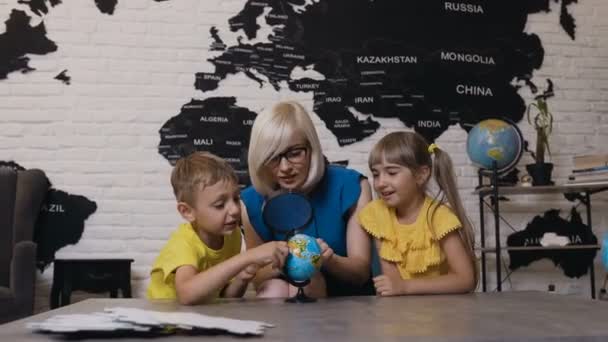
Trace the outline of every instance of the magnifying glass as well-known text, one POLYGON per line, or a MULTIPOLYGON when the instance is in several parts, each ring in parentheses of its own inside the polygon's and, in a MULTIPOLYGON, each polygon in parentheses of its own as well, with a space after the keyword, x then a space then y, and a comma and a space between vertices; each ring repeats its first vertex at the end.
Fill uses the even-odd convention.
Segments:
POLYGON ((275 196, 267 200, 262 207, 262 217, 264 222, 272 232, 274 239, 283 234, 284 238, 280 240, 288 240, 299 231, 307 226, 312 220, 313 214, 313 210, 309 200, 305 195, 294 192, 286 192, 275 196))
MULTIPOLYGON (((286 192, 275 196, 267 200, 262 207, 262 217, 264 222, 272 232, 274 240, 282 236, 282 240, 288 241, 300 231, 304 229, 309 225, 313 218, 313 209, 311 203, 305 195, 294 192, 286 192)), ((303 281, 297 281, 291 278, 285 268, 281 273, 281 278, 299 289, 297 293, 294 297, 286 299, 286 302, 298 302, 305 303, 317 301, 309 297, 304 293, 303 288, 310 283, 310 278, 303 281)), ((316 244, 313 237, 312 241, 316 244)))

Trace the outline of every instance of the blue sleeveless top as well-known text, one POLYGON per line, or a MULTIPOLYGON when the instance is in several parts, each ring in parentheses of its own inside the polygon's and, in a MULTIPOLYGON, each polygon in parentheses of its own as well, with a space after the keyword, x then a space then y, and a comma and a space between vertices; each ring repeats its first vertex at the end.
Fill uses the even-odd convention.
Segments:
MULTIPOLYGON (((321 238, 333 249, 335 254, 342 256, 347 256, 346 239, 346 225, 349 218, 348 211, 355 206, 361 193, 360 181, 363 175, 354 170, 334 165, 328 165, 320 182, 308 196, 313 209, 313 218, 309 224, 298 232, 317 238, 321 238)), ((286 236, 280 232, 274 233, 264 222, 262 216, 262 209, 264 202, 264 197, 255 190, 252 185, 242 191, 241 198, 247 209, 249 219, 254 229, 263 241, 284 240, 286 236)), ((350 284, 344 284, 322 270, 325 276, 329 296, 365 294, 373 294, 373 285, 366 284, 366 290, 356 289, 350 284)))

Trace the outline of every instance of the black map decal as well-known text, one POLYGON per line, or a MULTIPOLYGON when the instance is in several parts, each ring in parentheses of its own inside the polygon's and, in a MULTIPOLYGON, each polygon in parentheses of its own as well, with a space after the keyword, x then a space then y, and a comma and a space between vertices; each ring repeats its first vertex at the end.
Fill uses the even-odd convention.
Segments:
POLYGON ((571 39, 575 40, 575 27, 576 29, 575 21, 573 17, 569 12, 567 6, 573 3, 577 3, 579 0, 562 0, 561 4, 560 17, 560 23, 563 28, 571 38, 571 39))
MULTIPOLYGON (((72 244, 76 244, 80 239, 84 230, 85 220, 96 211, 97 207, 96 203, 83 196, 70 194, 53 188, 49 180, 49 189, 43 204, 42 209, 36 221, 34 235, 34 241, 37 245, 37 267, 42 271, 54 260, 56 251, 65 246, 72 244)), ((26 170, 22 166, 12 161, 0 161, 0 166, 9 167, 17 171, 26 170)))
POLYGON ((247 148, 249 144, 249 137, 252 124, 256 114, 244 108, 236 106, 236 99, 232 97, 217 97, 204 100, 193 100, 182 106, 180 113, 166 122, 159 131, 161 138, 158 152, 173 164, 180 158, 198 150, 204 150, 221 156, 229 162, 236 171, 241 184, 248 184, 249 180, 247 172, 247 148))
POLYGON ((217 30, 215 26, 214 26, 210 28, 210 33, 214 41, 211 45, 210 49, 213 51, 224 51, 226 47, 226 45, 223 41, 218 34, 219 31, 217 30))
POLYGON ((6 22, 6 31, 0 35, 0 79, 6 79, 9 72, 20 71, 24 73, 35 70, 28 65, 30 59, 25 54, 36 54, 43 55, 57 50, 57 45, 46 37, 46 30, 43 22, 33 28, 30 24, 31 17, 27 16, 25 12, 18 10, 12 10, 10 17, 6 22))
POLYGON ((78 243, 82 235, 84 228, 84 221, 97 210, 97 204, 83 196, 70 194, 60 190, 50 189, 37 222, 35 231, 34 240, 37 244, 37 265, 41 272, 55 259, 55 252, 61 248, 70 245, 78 243))
POLYGON ((69 85, 70 85, 71 79, 71 77, 67 75, 67 69, 64 70, 56 76, 55 75, 55 79, 62 81, 64 84, 69 85))
MULTIPOLYGON (((242 72, 260 85, 267 81, 278 91, 284 80, 292 91, 314 93, 314 110, 336 136, 341 147, 356 142, 374 133, 380 125, 371 117, 395 117, 433 141, 452 124, 471 125, 484 118, 499 115, 520 122, 525 109, 524 101, 517 93, 518 88, 511 85, 512 79, 530 80, 533 71, 541 66, 544 54, 539 36, 523 33, 529 11, 548 10, 548 2, 535 3, 522 0, 505 2, 395 1, 338 0, 317 2, 268 0, 264 1, 248 1, 241 12, 228 21, 232 31, 242 30, 249 39, 256 38, 259 26, 255 20, 269 9, 265 22, 274 28, 268 39, 271 43, 248 44, 241 41, 236 46, 228 47, 222 55, 208 60, 216 67, 214 73, 197 73, 195 87, 204 92, 216 89, 228 75, 242 72), (309 68, 324 76, 324 80, 292 79, 291 74, 296 67, 309 68), (361 114, 369 116, 359 120, 361 114)), ((214 37, 218 35, 214 27, 211 33, 214 37)))
MULTIPOLYGON (((30 26, 31 17, 27 15, 24 11, 13 9, 9 18, 6 22, 6 32, 0 35, 0 80, 6 79, 8 74, 15 71, 20 71, 24 73, 35 70, 28 65, 30 59, 25 54, 32 54, 43 55, 55 52, 58 48, 55 42, 49 39, 45 28, 44 21, 34 27, 30 26)), ((17 0, 18 3, 27 5, 32 13, 41 17, 49 13, 50 9, 58 5, 62 4, 62 0, 17 0)), ((118 0, 94 0, 95 3, 100 12, 110 15, 114 13, 118 0)), ((165 0, 153 0, 157 2, 167 1, 165 0)))
MULTIPOLYGON (((554 233, 559 236, 567 237, 570 242, 568 245, 595 245, 598 241, 596 237, 588 225, 583 224, 579 213, 573 208, 571 212, 570 222, 564 219, 559 216, 559 210, 555 209, 548 210, 543 216, 537 216, 528 224, 524 230, 513 233, 507 238, 507 246, 541 246, 540 240, 542 239, 545 233, 554 233)), ((544 250, 522 251, 509 251, 509 255, 510 263, 509 268, 513 270, 523 266, 527 266, 534 261, 544 258, 549 258, 557 266, 563 269, 565 275, 569 277, 580 277, 586 274, 595 257, 597 251, 593 249, 587 250, 544 250)))
POLYGON ((95 3, 100 12, 110 15, 113 15, 118 0, 95 0, 95 3))
MULTIPOLYGON (((239 37, 236 45, 226 47, 216 26, 211 28, 211 50, 224 52, 208 60, 216 69, 212 72, 200 72, 195 75, 195 88, 205 93, 219 88, 228 76, 242 73, 261 87, 268 84, 278 91, 286 84, 291 91, 313 93, 314 111, 336 137, 340 147, 362 140, 376 132, 380 125, 374 118, 396 118, 432 141, 456 123, 467 130, 481 120, 490 117, 502 117, 518 123, 523 117, 526 106, 518 91, 521 86, 535 87, 531 80, 534 71, 541 67, 544 57, 542 43, 537 35, 523 32, 529 14, 549 10, 549 0, 473 1, 416 0, 404 1, 382 0, 339 0, 310 2, 305 0, 252 0, 247 2, 242 10, 228 21, 231 31, 244 33, 246 39, 239 37), (252 43, 247 42, 258 37, 258 18, 264 14, 263 20, 273 29, 266 42, 252 43), (323 76, 295 78, 291 75, 297 68, 323 76)), ((567 33, 574 32, 573 20, 566 7, 572 0, 562 0, 562 15, 570 20, 560 20, 567 33)), ((200 132, 213 132, 214 126, 196 128, 200 132)), ((215 150, 221 157, 225 151, 215 150)), ((169 148, 161 142, 163 149, 169 148)))
POLYGON ((27 4, 32 12, 39 16, 43 15, 48 14, 49 10, 47 3, 49 3, 51 7, 55 7, 56 5, 61 4, 61 0, 19 0, 18 3, 23 4, 27 4))
MULTIPOLYGON (((215 25, 210 30, 212 42, 209 50, 223 52, 218 56, 207 60, 215 67, 214 72, 201 72, 196 74, 195 88, 205 93, 217 89, 228 76, 242 73, 261 87, 269 83, 277 91, 286 85, 293 91, 313 94, 314 111, 336 137, 340 147, 363 140, 377 131, 380 125, 374 118, 395 118, 433 141, 452 125, 458 124, 466 130, 486 117, 503 117, 519 123, 526 106, 518 91, 521 86, 535 87, 531 80, 534 71, 541 67, 544 57, 542 42, 536 34, 523 32, 529 14, 550 11, 550 0, 515 0, 505 1, 459 0, 318 0, 248 0, 241 11, 228 20, 230 31, 243 33, 234 46, 227 46, 215 25), (261 28, 257 22, 261 15, 272 32, 260 43, 247 42, 258 37, 261 28), (294 78, 293 72, 300 69, 311 71, 322 77, 294 78)), ((28 53, 48 54, 57 50, 55 43, 47 38, 43 22, 35 27, 28 26, 31 18, 21 11, 13 10, 5 33, 0 35, 0 80, 13 71, 30 72, 28 53)), ((568 7, 578 0, 552 0, 560 5, 560 25, 573 40, 576 26, 568 7)), ((61 0, 19 0, 20 4, 27 4, 34 14, 42 16, 61 3, 61 0)), ((162 141, 158 151, 173 163, 183 146, 170 147, 162 141)), ((101 13, 113 14, 119 0, 94 0, 101 13)), ((215 126, 200 122, 196 129, 203 136, 211 135, 215 126)), ((233 158, 233 152, 218 147, 215 152, 222 157, 233 158)), ((195 149, 206 150, 205 145, 199 145, 195 149)))

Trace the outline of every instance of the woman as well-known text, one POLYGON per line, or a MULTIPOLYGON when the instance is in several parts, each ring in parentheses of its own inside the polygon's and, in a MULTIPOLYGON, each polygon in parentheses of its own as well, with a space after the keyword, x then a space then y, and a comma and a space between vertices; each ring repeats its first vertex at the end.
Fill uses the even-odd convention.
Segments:
MULTIPOLYGON (((370 267, 371 241, 356 219, 357 212, 371 200, 371 188, 364 176, 353 170, 326 164, 316 131, 308 113, 299 103, 289 101, 279 103, 257 117, 252 128, 248 158, 249 169, 252 185, 242 192, 241 197, 243 205, 242 216, 247 248, 253 248, 267 241, 283 239, 266 226, 262 218, 262 207, 266 199, 284 191, 297 191, 305 194, 311 202, 314 215, 312 222, 302 233, 318 238, 322 251, 322 269, 305 289, 306 293, 314 297, 373 294, 370 267)), ((293 295, 296 289, 280 278, 279 272, 268 267, 259 271, 254 281, 259 297, 285 297, 293 295)))

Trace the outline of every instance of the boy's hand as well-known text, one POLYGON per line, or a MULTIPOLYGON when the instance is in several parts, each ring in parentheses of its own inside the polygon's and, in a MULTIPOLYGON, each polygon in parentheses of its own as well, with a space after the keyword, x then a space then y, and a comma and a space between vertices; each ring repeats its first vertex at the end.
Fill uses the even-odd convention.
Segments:
POLYGON ((253 254, 254 262, 260 265, 264 265, 271 264, 273 268, 282 268, 289 251, 288 247, 286 242, 282 241, 271 241, 256 247, 251 250, 253 254))
POLYGON ((381 275, 374 278, 373 279, 377 295, 384 296, 394 296, 404 294, 404 282, 400 278, 398 279, 393 278, 386 275, 381 275))
POLYGON ((321 249, 321 253, 322 265, 326 265, 332 258, 334 256, 334 252, 332 248, 323 240, 319 238, 316 238, 317 242, 319 245, 321 249))
POLYGON ((244 269, 237 275, 237 278, 241 280, 241 281, 248 282, 255 277, 257 271, 260 267, 256 264, 254 263, 249 265, 244 269))

